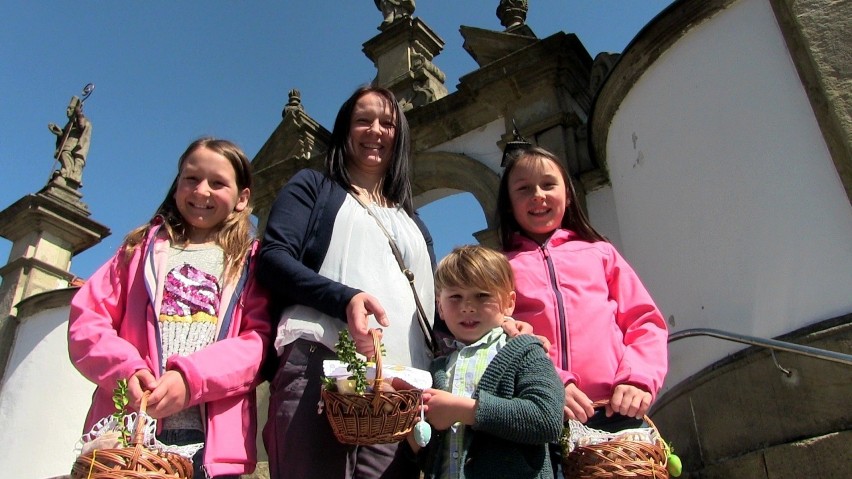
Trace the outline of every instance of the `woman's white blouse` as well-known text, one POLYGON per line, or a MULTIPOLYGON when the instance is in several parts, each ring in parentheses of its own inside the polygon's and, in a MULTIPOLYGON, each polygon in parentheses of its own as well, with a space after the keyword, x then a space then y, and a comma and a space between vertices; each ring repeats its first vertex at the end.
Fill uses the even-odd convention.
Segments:
MULTIPOLYGON (((412 291, 393 254, 387 239, 375 221, 355 199, 348 194, 336 217, 329 247, 319 272, 322 276, 361 290, 376 297, 384 308, 391 326, 383 327, 383 343, 386 349, 385 364, 409 366, 426 369, 430 360, 423 333, 418 323, 416 307, 412 291)), ((415 283, 429 323, 434 317, 435 299, 431 261, 421 231, 403 209, 394 207, 390 208, 368 205, 372 212, 394 239, 403 256, 404 263, 415 274, 415 283)), ((320 343, 333 350, 339 333, 345 326, 344 320, 331 317, 305 305, 295 305, 284 309, 279 323, 275 344, 280 354, 285 345, 300 338, 320 343)), ((374 317, 370 316, 370 327, 379 327, 374 317)))

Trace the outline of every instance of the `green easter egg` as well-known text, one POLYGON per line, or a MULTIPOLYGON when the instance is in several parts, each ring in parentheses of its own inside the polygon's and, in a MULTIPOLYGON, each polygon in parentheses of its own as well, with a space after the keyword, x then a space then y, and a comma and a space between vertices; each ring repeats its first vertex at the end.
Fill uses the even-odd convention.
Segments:
POLYGON ((670 475, 674 477, 679 477, 682 472, 682 464, 680 459, 677 455, 673 454, 669 454, 667 458, 667 469, 670 475))

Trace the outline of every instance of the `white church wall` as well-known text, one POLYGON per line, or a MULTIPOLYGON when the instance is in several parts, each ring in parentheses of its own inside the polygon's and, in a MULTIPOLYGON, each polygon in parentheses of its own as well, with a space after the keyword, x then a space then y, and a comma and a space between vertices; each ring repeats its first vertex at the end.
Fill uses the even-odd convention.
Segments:
MULTIPOLYGON (((767 0, 742 0, 690 30, 649 67, 626 96, 613 119, 607 141, 607 162, 613 193, 623 251, 674 325, 673 331, 701 326, 771 338, 823 319, 836 317, 852 310, 852 210, 767 0)), ((670 345, 670 369, 666 389, 743 346, 710 338, 689 338, 670 345)))
POLYGON ((498 143, 505 131, 504 119, 500 118, 489 123, 475 130, 466 133, 434 147, 427 151, 432 152, 445 152, 461 154, 477 160, 499 175, 503 172, 500 163, 503 155, 498 143))
POLYGON ((69 362, 67 348, 67 322, 70 306, 42 310, 23 319, 19 327, 0 394, 0 469, 3 477, 26 479, 52 477, 68 474, 76 457, 75 446, 80 436, 94 387, 69 362))
POLYGON ((606 237, 619 251, 623 250, 622 242, 620 237, 618 215, 615 205, 615 200, 613 191, 611 185, 605 185, 588 192, 585 199, 586 203, 586 209, 588 218, 595 230, 606 237))

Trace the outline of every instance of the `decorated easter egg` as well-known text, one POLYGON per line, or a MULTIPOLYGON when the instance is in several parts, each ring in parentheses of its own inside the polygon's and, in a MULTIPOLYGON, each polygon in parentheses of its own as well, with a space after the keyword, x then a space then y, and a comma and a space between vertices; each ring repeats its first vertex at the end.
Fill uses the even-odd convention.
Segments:
POLYGON ((432 432, 431 426, 428 422, 420 420, 414 427, 414 437, 415 441, 419 446, 424 447, 428 444, 431 438, 432 432))

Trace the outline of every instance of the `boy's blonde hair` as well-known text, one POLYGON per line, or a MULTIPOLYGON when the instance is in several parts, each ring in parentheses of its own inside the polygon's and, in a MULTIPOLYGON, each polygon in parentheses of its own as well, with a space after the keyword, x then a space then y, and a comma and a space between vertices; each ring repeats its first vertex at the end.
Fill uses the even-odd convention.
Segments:
POLYGON ((504 255, 490 248, 479 245, 468 245, 455 248, 439 262, 435 275, 435 284, 436 294, 440 294, 443 289, 451 287, 468 288, 480 288, 485 291, 498 293, 503 299, 514 290, 514 277, 511 267, 504 255))

